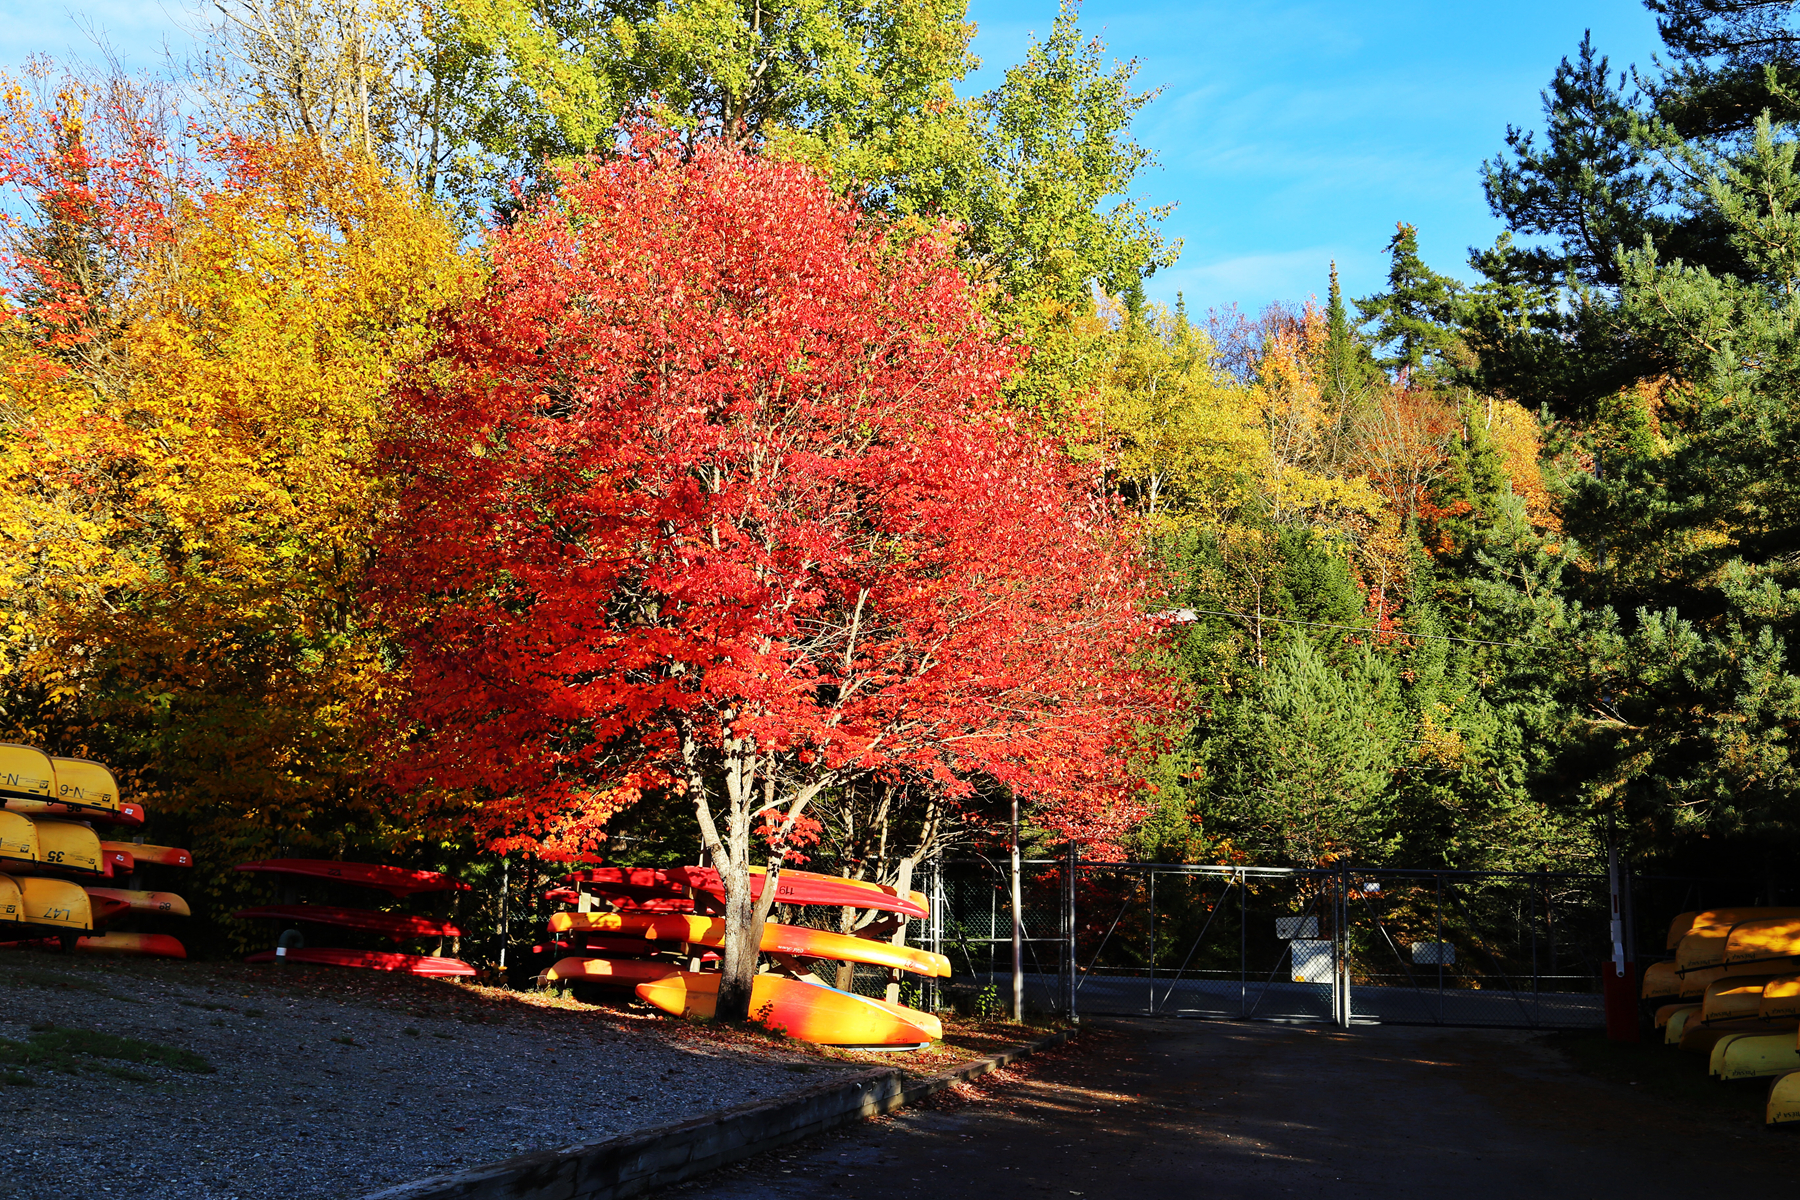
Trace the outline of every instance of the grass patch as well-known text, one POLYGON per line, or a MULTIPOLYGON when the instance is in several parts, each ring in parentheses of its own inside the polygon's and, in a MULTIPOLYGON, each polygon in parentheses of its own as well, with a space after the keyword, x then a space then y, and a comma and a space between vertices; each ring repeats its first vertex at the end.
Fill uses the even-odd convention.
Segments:
POLYGON ((29 1077, 14 1079, 20 1068, 37 1067, 72 1075, 81 1074, 88 1065, 114 1077, 142 1081, 153 1080, 154 1076, 109 1064, 87 1064, 82 1059, 100 1059, 163 1066, 189 1073, 211 1073, 215 1070, 205 1058, 188 1050, 97 1031, 45 1027, 23 1043, 0 1038, 0 1066, 8 1067, 5 1083, 29 1083, 29 1077))
POLYGON ((1761 1125, 1771 1078, 1725 1081, 1708 1076, 1708 1055, 1682 1051, 1661 1041, 1662 1030, 1656 1030, 1654 1039, 1633 1044, 1614 1042, 1597 1033, 1558 1033, 1547 1036, 1548 1044, 1561 1051, 1577 1071, 1690 1112, 1735 1120, 1751 1119, 1761 1125))

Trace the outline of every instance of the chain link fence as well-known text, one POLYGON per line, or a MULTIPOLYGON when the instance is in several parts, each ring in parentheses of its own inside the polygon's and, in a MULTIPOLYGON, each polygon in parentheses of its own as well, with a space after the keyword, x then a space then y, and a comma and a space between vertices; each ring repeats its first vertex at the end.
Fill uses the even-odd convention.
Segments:
MULTIPOLYGON (((1607 885, 1603 874, 1244 868, 1039 860, 1021 864, 1021 955, 1026 1008, 1049 1014, 1102 1014, 1542 1028, 1592 1027, 1603 1024, 1601 972, 1609 958, 1607 885)), ((933 896, 932 917, 909 927, 908 940, 948 955, 956 974, 920 990, 922 999, 971 1011, 998 1011, 1010 1003, 1012 982, 1011 868, 1003 860, 961 859, 935 863, 920 883, 933 896)))

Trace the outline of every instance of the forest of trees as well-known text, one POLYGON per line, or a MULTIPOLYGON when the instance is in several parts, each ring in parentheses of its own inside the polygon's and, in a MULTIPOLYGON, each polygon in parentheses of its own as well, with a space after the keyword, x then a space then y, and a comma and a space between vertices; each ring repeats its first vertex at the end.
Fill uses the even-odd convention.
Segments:
POLYGON ((1149 95, 1066 8, 992 91, 966 95, 973 28, 958 0, 864 0, 836 5, 227 0, 194 59, 145 76, 35 64, 6 83, 0 130, 7 277, 0 378, 0 738, 106 759, 156 815, 158 839, 191 841, 221 904, 241 885, 220 868, 268 855, 379 856, 483 874, 500 854, 691 862, 705 839, 741 866, 764 845, 848 873, 898 879, 931 852, 993 838, 1016 796, 1034 844, 1166 861, 1548 869, 1590 865, 1610 825, 1634 855, 1673 871, 1775 874, 1800 845, 1794 748, 1800 688, 1786 648, 1800 630, 1800 29, 1791 4, 1652 0, 1668 53, 1654 67, 1619 70, 1586 40, 1553 72, 1539 128, 1508 129, 1481 177, 1504 236, 1470 253, 1467 284, 1424 263, 1412 225, 1395 224, 1384 290, 1348 300, 1321 262, 1322 300, 1198 315, 1146 301, 1145 281, 1177 259, 1141 181, 1150 156, 1130 132, 1149 95))

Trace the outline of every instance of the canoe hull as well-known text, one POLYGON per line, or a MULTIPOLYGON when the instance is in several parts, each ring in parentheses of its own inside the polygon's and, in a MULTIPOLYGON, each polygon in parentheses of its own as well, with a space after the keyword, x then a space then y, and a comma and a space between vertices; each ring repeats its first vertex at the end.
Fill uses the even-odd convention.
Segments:
POLYGON ((190 908, 182 897, 175 893, 105 888, 84 888, 92 905, 106 904, 109 917, 128 913, 185 917, 191 916, 190 908))
POLYGON ((101 840, 102 851, 119 851, 129 855, 137 865, 148 864, 186 868, 192 866, 192 855, 187 849, 126 842, 114 842, 101 840))
POLYGON ((301 947, 289 949, 285 956, 279 956, 275 950, 262 951, 246 957, 247 963, 272 963, 283 957, 290 962, 402 973, 431 978, 472 976, 477 973, 471 965, 456 959, 388 952, 301 947))
POLYGON ((1653 1000, 1678 997, 1681 993, 1681 977, 1677 974, 1673 961, 1653 963, 1646 967, 1643 973, 1641 985, 1641 997, 1645 1000, 1653 1000))
POLYGON ((1709 1074, 1724 1080, 1731 1080, 1775 1076, 1794 1070, 1800 1070, 1800 1040, 1790 1033, 1746 1034, 1729 1035, 1714 1045, 1709 1060, 1709 1074))
MULTIPOLYGON (((932 1041, 924 1022, 903 1016, 884 1005, 819 985, 772 975, 758 975, 753 983, 750 1009, 757 1022, 801 1041, 824 1045, 923 1046, 932 1041)), ((707 1020, 715 1014, 719 976, 714 973, 679 972, 674 977, 638 984, 635 990, 641 999, 673 1015, 707 1020)))

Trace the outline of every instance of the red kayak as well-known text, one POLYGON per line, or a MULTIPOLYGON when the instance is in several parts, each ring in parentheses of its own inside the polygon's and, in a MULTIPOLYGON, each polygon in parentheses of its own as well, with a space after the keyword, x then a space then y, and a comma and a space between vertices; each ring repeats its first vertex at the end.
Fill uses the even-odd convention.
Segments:
MULTIPOLYGON (((80 936, 75 945, 75 953, 178 959, 186 959, 185 946, 176 938, 167 934, 114 932, 103 935, 80 936)), ((59 939, 33 939, 0 943, 0 948, 56 949, 60 947, 59 939)))
POLYGON ((444 874, 381 864, 348 863, 329 860, 277 859, 241 864, 233 869, 240 871, 285 874, 324 879, 387 892, 397 897, 421 893, 455 890, 472 890, 471 885, 444 874))
POLYGON ((192 858, 190 852, 184 849, 138 843, 113 842, 102 840, 100 845, 105 852, 118 851, 128 856, 134 865, 147 863, 180 867, 192 867, 192 858))
POLYGON ((271 949, 250 955, 244 960, 248 963, 272 963, 282 957, 285 961, 406 973, 426 977, 459 977, 476 975, 475 969, 467 963, 451 958, 404 954, 391 952, 302 947, 288 949, 284 956, 271 949))
POLYGON ((302 922, 339 927, 377 934, 398 941, 414 938, 455 938, 461 935, 459 927, 448 922, 417 916, 329 906, 300 904, 262 906, 240 911, 233 915, 238 918, 302 922))
MULTIPOLYGON (((891 889, 880 888, 861 882, 803 873, 791 874, 784 871, 778 878, 776 901, 782 903, 801 905, 823 905, 868 908, 894 912, 921 919, 928 917, 928 909, 910 897, 900 897, 891 889)), ((714 868, 678 867, 667 870, 668 878, 716 897, 723 897, 726 889, 719 874, 714 868)), ((752 897, 760 900, 767 878, 760 874, 751 874, 750 879, 752 897)))

